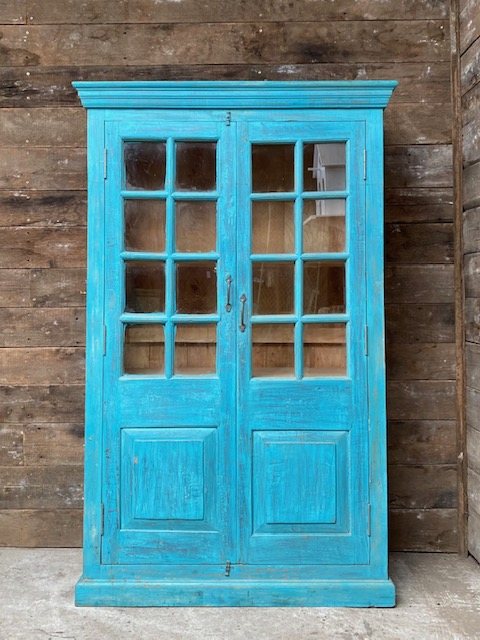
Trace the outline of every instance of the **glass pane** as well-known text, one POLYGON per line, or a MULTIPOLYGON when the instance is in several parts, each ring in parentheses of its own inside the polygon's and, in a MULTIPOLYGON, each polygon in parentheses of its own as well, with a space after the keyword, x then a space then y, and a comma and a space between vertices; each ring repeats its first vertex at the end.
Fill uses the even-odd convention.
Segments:
POLYGON ((346 162, 345 160, 346 156, 345 152, 346 144, 343 142, 335 143, 314 143, 304 144, 304 191, 332 191, 345 189, 346 162))
POLYGON ((160 190, 164 189, 165 183, 166 149, 164 142, 126 142, 124 145, 124 156, 126 176, 126 189, 156 190, 160 190))
POLYGON ((252 147, 252 190, 255 192, 276 192, 283 191, 285 192, 294 190, 294 145, 290 144, 254 144, 252 147))
POLYGON ((127 261, 125 265, 126 289, 126 311, 133 312, 163 312, 165 308, 165 287, 164 262, 134 261, 127 261))
POLYGON ((303 328, 304 360, 304 376, 346 376, 346 324, 305 324, 303 328))
POLYGON ((215 313, 217 306, 216 275, 216 263, 212 261, 193 261, 187 262, 177 263, 176 269, 177 273, 177 313, 215 313))
POLYGON ((216 202, 192 201, 176 202, 176 247, 177 251, 186 252, 203 252, 214 251, 216 248, 216 202))
POLYGON ((125 200, 124 206, 125 224, 125 249, 131 251, 142 251, 161 252, 165 250, 165 201, 161 200, 125 200))
POLYGON ((124 372, 133 374, 154 373, 164 373, 164 330, 163 325, 145 324, 127 325, 125 330, 124 353, 124 372))
POLYGON ((341 313, 345 312, 345 266, 344 262, 331 261, 333 262, 304 262, 304 314, 341 313))
POLYGON ((294 375, 294 324, 264 324, 252 326, 252 372, 254 377, 277 376, 285 377, 294 375))
POLYGON ((304 200, 303 205, 303 252, 343 252, 345 249, 345 199, 330 199, 328 200, 304 200))
POLYGON ((266 314, 280 314, 293 313, 294 309, 294 299, 293 295, 294 285, 294 263, 288 262, 260 262, 252 264, 253 272, 253 315, 266 314))
POLYGON ((252 203, 252 253, 285 253, 294 251, 294 233, 293 202, 277 201, 257 201, 252 203))
POLYGON ((212 142, 178 142, 176 145, 176 189, 183 190, 193 191, 197 190, 204 191, 214 190, 216 185, 216 143, 212 142))
POLYGON ((187 374, 191 375, 215 373, 216 369, 216 324, 181 324, 176 326, 175 345, 175 361, 174 370, 176 374, 187 374))

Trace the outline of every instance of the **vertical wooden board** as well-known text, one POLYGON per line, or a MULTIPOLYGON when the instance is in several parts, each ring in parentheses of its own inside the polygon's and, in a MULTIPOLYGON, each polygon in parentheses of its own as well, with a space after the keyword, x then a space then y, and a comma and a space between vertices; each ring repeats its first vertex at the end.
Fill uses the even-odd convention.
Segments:
POLYGON ((30 271, 31 277, 30 285, 31 301, 31 305, 35 307, 48 307, 52 308, 63 307, 81 307, 85 305, 86 286, 85 281, 85 269, 74 268, 60 269, 50 269, 33 269, 30 271))
POLYGON ((386 344, 409 344, 435 342, 453 343, 455 326, 454 306, 451 302, 446 304, 388 304, 385 309, 387 333, 386 344))
POLYGON ((476 207, 480 205, 480 161, 464 168, 463 175, 463 205, 464 209, 476 207))
POLYGON ((6 348, 0 349, 0 384, 7 385, 25 385, 30 384, 35 385, 58 384, 71 384, 82 383, 84 379, 84 348, 71 348, 44 347, 42 348, 6 348))
MULTIPOLYGON (((470 387, 480 391, 480 344, 467 343, 465 346, 465 372, 467 385, 470 387)), ((479 420, 476 424, 480 424, 480 415, 479 420)))
POLYGON ((389 421, 388 426, 388 458, 389 464, 455 464, 457 455, 456 450, 456 422, 452 420, 413 420, 409 421, 389 421))
POLYGON ((468 550, 479 563, 480 561, 480 516, 476 512, 472 510, 472 512, 468 514, 468 550))
POLYGON ((81 108, 57 108, 40 108, 36 109, 20 108, 6 108, 2 110, 2 137, 0 141, 0 147, 37 146, 84 147, 86 143, 85 110, 81 108))
POLYGON ((58 190, 48 191, 31 191, 27 190, 11 191, 0 191, 0 227, 27 227, 31 228, 86 227, 86 193, 82 191, 62 191, 58 190))
POLYGON ((471 164, 480 161, 480 135, 479 126, 480 118, 478 119, 474 119, 465 124, 464 125, 462 130, 463 152, 463 161, 464 165, 471 164))
POLYGON ((24 453, 23 440, 24 438, 23 425, 0 425, 0 466, 20 466, 24 464, 24 453))
POLYGON ((85 266, 86 258, 86 233, 84 228, 71 228, 67 229, 57 228, 52 229, 24 228, 3 228, 0 238, 0 268, 49 268, 68 267, 72 268, 85 266))
POLYGON ((476 38, 480 37, 480 13, 478 4, 478 0, 460 0, 459 5, 459 26, 460 48, 461 53, 465 52, 468 47, 473 43, 476 38))
POLYGON ((51 190, 57 189, 74 190, 84 189, 86 185, 86 173, 85 150, 76 148, 48 147, 37 148, 11 147, 0 147, 0 189, 28 189, 51 190))
POLYGON ((0 510, 0 547, 10 546, 29 547, 82 547, 82 523, 83 513, 81 509, 61 508, 63 509, 12 509, 0 510))
POLYGON ((24 436, 24 465, 29 466, 72 465, 81 464, 83 460, 84 430, 82 423, 40 423, 25 425, 23 432, 24 436))
POLYGON ((468 425, 467 430, 467 461, 468 467, 480 474, 480 415, 475 425, 468 425))
POLYGON ((385 163, 385 182, 387 188, 397 187, 448 187, 452 185, 452 150, 450 145, 416 145, 414 146, 391 146, 386 148, 385 163))
POLYGON ((389 519, 390 547, 392 551, 456 552, 458 548, 457 535, 457 511, 453 509, 399 510, 390 510, 389 519))
POLYGON ((480 253, 472 253, 466 255, 464 258, 464 278, 465 298, 480 298, 480 253))
POLYGON ((466 420, 467 424, 472 425, 476 425, 478 422, 478 417, 480 414, 480 392, 474 388, 468 386, 468 380, 466 380, 466 420))
POLYGON ((476 298, 465 298, 465 308, 464 312, 465 318, 465 335, 466 341, 471 342, 480 343, 480 299, 476 298))
POLYGON ((480 38, 478 38, 466 51, 461 57, 460 63, 461 67, 461 74, 460 78, 461 82, 461 90, 463 94, 472 89, 480 80, 480 38))
POLYGON ((84 390, 83 385, 62 384, 57 386, 52 384, 47 386, 16 386, 8 385, 0 386, 0 421, 6 424, 19 423, 51 423, 60 421, 74 423, 83 422, 84 406, 84 390))
POLYGON ((0 509, 45 509, 82 508, 83 496, 83 468, 79 465, 57 465, 41 467, 0 467, 0 509))
POLYGON ((480 83, 478 83, 471 89, 461 96, 462 112, 462 122, 464 125, 474 120, 480 119, 480 83))
POLYGON ((85 342, 85 312, 83 308, 59 308, 52 309, 32 308, 0 308, 0 347, 32 347, 55 346, 83 346, 85 342))
POLYGON ((468 481, 467 486, 469 512, 473 511, 480 516, 480 474, 472 468, 469 468, 467 474, 468 481))
POLYGON ((474 253, 479 251, 480 247, 480 206, 463 212, 463 250, 464 254, 474 253))

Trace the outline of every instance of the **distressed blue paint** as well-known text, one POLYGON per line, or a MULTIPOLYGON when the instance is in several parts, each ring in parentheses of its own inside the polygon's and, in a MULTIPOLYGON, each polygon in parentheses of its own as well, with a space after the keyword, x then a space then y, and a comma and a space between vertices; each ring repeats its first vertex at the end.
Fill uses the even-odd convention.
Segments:
POLYGON ((395 597, 387 566, 385 399, 383 292, 382 114, 396 82, 220 82, 74 83, 88 109, 89 215, 88 255, 85 528, 84 573, 76 588, 76 604, 139 606, 165 605, 272 606, 393 606, 395 597), (171 152, 175 139, 217 140, 217 188, 215 192, 175 192, 173 155, 168 153, 165 190, 153 192, 131 191, 123 189, 122 140, 164 140, 171 152), (300 203, 302 199, 346 197, 346 250, 340 254, 303 254, 300 203), (301 344, 304 323, 348 323, 348 372, 347 376, 302 379, 303 355, 301 344), (296 225, 294 254, 251 256, 249 211, 253 200, 293 200, 296 225), (251 378, 251 324, 287 322, 295 324, 295 379, 251 378), (166 249, 161 255, 123 251, 122 199, 166 198, 166 249), (342 192, 301 192, 301 140, 347 141, 347 189, 342 192), (252 316, 251 263, 259 261, 295 261, 295 313, 279 316, 252 316), (250 146, 251 142, 294 142, 297 162, 294 191, 286 195, 250 193, 250 146), (175 313, 174 260, 217 260, 218 313, 190 316, 175 313), (303 262, 311 260, 346 260, 346 314, 303 315, 303 262), (174 200, 217 200, 217 251, 200 255, 174 253, 174 200), (217 373, 192 377, 174 374, 172 345, 177 323, 210 322, 217 324, 217 373), (166 260, 166 307, 164 313, 124 313, 124 261, 141 258, 166 260), (124 324, 164 323, 166 362, 165 375, 123 375, 120 365, 124 324), (239 333, 239 296, 246 293, 246 332, 239 333), (232 312, 225 312, 225 276, 232 275, 232 312), (103 145, 108 149, 108 178, 103 182, 103 145), (369 328, 369 357, 364 351, 365 323, 369 328), (367 181, 363 181, 363 149, 367 149, 367 181), (231 576, 225 576, 225 561, 232 562, 231 576), (104 322, 107 329, 106 350, 103 356, 104 322), (102 502, 105 510, 103 536, 101 529, 102 502), (368 530, 369 504, 371 508, 371 536, 368 530), (225 109, 232 110, 228 124, 225 109))

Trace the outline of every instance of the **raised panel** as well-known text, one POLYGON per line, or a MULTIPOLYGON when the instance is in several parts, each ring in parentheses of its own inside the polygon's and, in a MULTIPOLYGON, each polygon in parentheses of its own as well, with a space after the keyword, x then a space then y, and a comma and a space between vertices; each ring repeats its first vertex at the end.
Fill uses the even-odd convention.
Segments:
POLYGON ((254 431, 253 436, 253 468, 253 533, 314 533, 318 531, 346 531, 348 516, 348 491, 346 476, 348 455, 347 448, 348 434, 344 432, 329 432, 306 430, 292 431, 254 431))
POLYGON ((169 530, 173 529, 186 530, 211 528, 215 487, 216 430, 200 428, 155 428, 143 429, 127 428, 122 430, 121 446, 122 454, 121 501, 122 511, 122 528, 169 530))

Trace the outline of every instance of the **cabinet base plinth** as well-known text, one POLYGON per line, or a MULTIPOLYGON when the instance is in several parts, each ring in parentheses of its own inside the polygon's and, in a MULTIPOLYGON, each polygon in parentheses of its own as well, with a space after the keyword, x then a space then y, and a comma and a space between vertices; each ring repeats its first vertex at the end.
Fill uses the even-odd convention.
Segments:
POLYGON ((75 588, 75 605, 80 606, 130 606, 134 607, 179 606, 189 607, 196 606, 245 606, 286 607, 290 606, 307 607, 395 607, 395 588, 391 580, 358 580, 344 581, 322 580, 294 581, 244 581, 227 579, 223 581, 153 581, 109 580, 81 578, 75 588))

